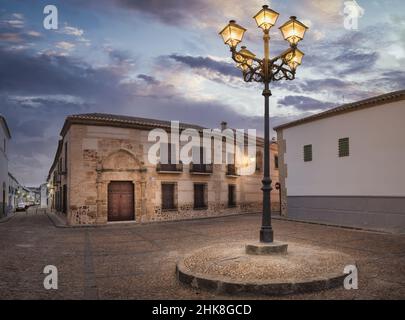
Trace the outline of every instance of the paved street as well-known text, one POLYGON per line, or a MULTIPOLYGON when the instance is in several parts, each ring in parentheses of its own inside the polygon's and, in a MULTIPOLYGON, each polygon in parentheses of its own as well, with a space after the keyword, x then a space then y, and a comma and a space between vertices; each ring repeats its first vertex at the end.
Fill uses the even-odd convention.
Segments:
MULTIPOLYGON (((180 256, 194 249, 221 242, 228 242, 232 246, 232 240, 251 240, 256 239, 260 222, 260 215, 244 215, 200 220, 139 225, 112 225, 94 228, 56 228, 47 215, 30 210, 30 213, 18 213, 10 220, 0 224, 0 299, 117 299, 184 299, 233 298, 191 290, 178 284, 175 278, 175 263, 180 256), (59 289, 47 291, 43 286, 43 268, 47 265, 56 265, 59 272, 59 289)), ((405 235, 393 235, 277 220, 274 224, 277 239, 305 244, 311 244, 340 250, 355 257, 359 267, 359 290, 336 289, 319 293, 289 296, 283 298, 306 299, 322 298, 329 299, 405 299, 405 235)), ((244 298, 268 299, 263 296, 249 296, 244 298)))

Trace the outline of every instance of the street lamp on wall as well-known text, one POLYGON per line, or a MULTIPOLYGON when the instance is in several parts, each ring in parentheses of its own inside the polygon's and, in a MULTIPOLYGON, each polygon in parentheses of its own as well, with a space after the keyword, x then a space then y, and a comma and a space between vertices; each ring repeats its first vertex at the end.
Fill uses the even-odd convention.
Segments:
POLYGON ((232 55, 232 59, 237 63, 237 67, 242 71, 244 81, 249 82, 260 82, 264 83, 264 89, 262 93, 265 99, 264 127, 265 131, 264 160, 264 176, 262 181, 263 201, 262 224, 260 232, 260 242, 271 243, 274 239, 273 230, 271 224, 271 214, 270 193, 272 189, 271 184, 270 172, 269 129, 269 98, 271 94, 269 87, 270 82, 282 80, 294 80, 297 68, 301 65, 304 53, 296 47, 303 38, 308 28, 294 16, 279 28, 284 38, 289 44, 289 48, 279 55, 271 59, 269 53, 270 30, 276 23, 279 16, 277 12, 264 5, 260 11, 253 17, 256 22, 258 27, 261 28, 264 34, 263 38, 264 44, 264 59, 257 58, 255 54, 243 46, 238 51, 237 47, 242 41, 246 29, 236 23, 235 20, 231 20, 225 28, 219 33, 222 37, 225 44, 229 46, 232 55))

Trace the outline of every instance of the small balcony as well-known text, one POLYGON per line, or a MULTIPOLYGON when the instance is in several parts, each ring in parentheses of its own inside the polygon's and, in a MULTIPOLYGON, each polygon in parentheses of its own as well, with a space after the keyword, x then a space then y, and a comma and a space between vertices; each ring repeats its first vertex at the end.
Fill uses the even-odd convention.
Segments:
POLYGON ((226 172, 226 176, 231 177, 237 177, 240 175, 237 172, 237 168, 236 168, 235 164, 227 164, 226 172))
POLYGON ((191 162, 190 165, 190 169, 189 169, 191 174, 197 174, 204 175, 208 175, 213 173, 213 165, 211 164, 195 164, 191 162))
POLYGON ((159 173, 181 173, 183 170, 183 165, 181 162, 177 164, 173 164, 167 163, 169 164, 164 164, 159 162, 156 167, 156 171, 159 173))

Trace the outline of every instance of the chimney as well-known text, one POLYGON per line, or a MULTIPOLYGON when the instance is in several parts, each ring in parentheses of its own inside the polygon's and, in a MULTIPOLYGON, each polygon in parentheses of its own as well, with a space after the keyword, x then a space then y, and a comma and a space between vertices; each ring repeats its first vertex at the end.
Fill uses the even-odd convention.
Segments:
POLYGON ((226 129, 227 129, 227 122, 223 121, 221 123, 221 129, 222 131, 226 129))

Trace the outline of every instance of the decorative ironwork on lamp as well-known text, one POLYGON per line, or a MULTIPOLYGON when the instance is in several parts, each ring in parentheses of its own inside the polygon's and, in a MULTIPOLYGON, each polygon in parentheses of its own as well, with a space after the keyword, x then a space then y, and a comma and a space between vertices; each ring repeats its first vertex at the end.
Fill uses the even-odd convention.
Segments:
POLYGON ((260 242, 273 242, 273 232, 271 224, 271 214, 270 193, 272 189, 271 184, 270 172, 269 129, 269 99, 271 92, 268 85, 273 81, 286 80, 291 80, 295 79, 296 69, 301 65, 304 53, 297 48, 298 43, 302 40, 308 28, 294 16, 279 28, 284 39, 288 42, 290 47, 279 55, 270 59, 269 48, 269 44, 270 38, 269 31, 276 23, 279 16, 277 12, 264 5, 260 11, 254 17, 258 27, 261 28, 264 34, 263 38, 264 44, 264 58, 259 60, 253 52, 248 50, 245 46, 241 46, 240 50, 237 49, 238 44, 241 43, 246 29, 239 25, 233 19, 220 33, 225 44, 229 46, 232 54, 232 59, 236 62, 237 66, 242 72, 244 81, 249 82, 260 82, 264 83, 264 89, 262 94, 265 98, 265 109, 264 122, 265 133, 264 156, 264 176, 262 181, 263 201, 262 226, 260 232, 260 242))

